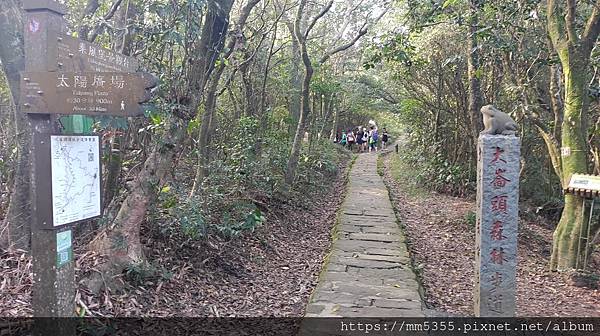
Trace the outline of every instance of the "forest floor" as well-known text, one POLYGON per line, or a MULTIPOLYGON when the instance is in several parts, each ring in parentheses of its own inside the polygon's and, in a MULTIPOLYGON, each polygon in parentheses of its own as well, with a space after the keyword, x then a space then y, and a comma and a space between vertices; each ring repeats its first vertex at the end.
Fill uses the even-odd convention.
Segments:
MULTIPOLYGON (((331 244, 331 231, 335 223, 336 212, 344 198, 349 158, 343 158, 339 166, 339 175, 330 183, 323 182, 326 188, 299 193, 291 199, 271 201, 265 214, 267 221, 254 232, 228 241, 215 237, 192 244, 162 239, 146 224, 142 229, 145 251, 149 261, 157 269, 147 274, 139 270, 131 273, 123 288, 117 291, 104 290, 99 294, 91 294, 81 280, 76 298, 78 310, 88 316, 161 316, 235 316, 239 317, 262 316, 302 316, 309 297, 317 283, 322 264, 331 244)), ((31 281, 31 259, 22 251, 7 253, 0 253, 0 316, 32 316, 32 309, 30 303, 31 281)), ((75 249, 77 279, 92 271, 98 259, 94 254, 86 253, 81 247, 75 249)))
MULTIPOLYGON (((394 153, 384 156, 384 178, 390 190, 392 200, 406 231, 410 251, 424 288, 427 307, 443 316, 471 316, 473 312, 473 301, 475 241, 475 200, 458 198, 426 191, 411 183, 411 172, 415 168, 410 168, 394 153)), ((600 317, 600 290, 575 286, 567 275, 548 271, 548 266, 551 248, 553 224, 541 217, 531 220, 521 216, 519 226, 518 267, 517 274, 517 316, 600 317)), ((594 253, 588 269, 600 271, 600 253, 594 253)))

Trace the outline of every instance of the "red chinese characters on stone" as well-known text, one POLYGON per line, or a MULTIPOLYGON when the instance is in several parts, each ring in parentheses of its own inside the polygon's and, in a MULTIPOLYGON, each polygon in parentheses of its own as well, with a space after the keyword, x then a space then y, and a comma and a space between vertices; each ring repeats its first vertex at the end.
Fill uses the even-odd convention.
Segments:
POLYGON ((495 241, 501 241, 507 237, 503 237, 503 228, 504 230, 503 222, 499 220, 496 220, 493 224, 491 229, 490 232, 490 238, 495 241))
POLYGON ((492 211, 497 213, 498 212, 507 213, 507 196, 505 195, 497 195, 499 196, 494 196, 491 200, 492 211))
POLYGON ((506 259, 505 258, 504 251, 502 247, 498 247, 500 248, 494 248, 490 253, 491 262, 494 264, 501 265, 508 260, 506 259))
POLYGON ((507 182, 511 181, 502 175, 507 171, 505 169, 497 168, 495 172, 495 176, 493 181, 492 184, 495 188, 501 188, 505 187, 507 182))
POLYGON ((501 158, 501 156, 504 152, 504 149, 503 149, 499 147, 495 147, 494 157, 493 158, 491 162, 492 163, 501 162, 506 163, 506 161, 505 160, 501 158))

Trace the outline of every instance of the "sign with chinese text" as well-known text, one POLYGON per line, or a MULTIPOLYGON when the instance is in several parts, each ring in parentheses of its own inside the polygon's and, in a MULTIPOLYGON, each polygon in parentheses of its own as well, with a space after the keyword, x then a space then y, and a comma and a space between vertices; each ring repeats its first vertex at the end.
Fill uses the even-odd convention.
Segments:
POLYGON ((55 32, 49 32, 49 40, 48 61, 51 67, 56 67, 58 71, 73 72, 137 72, 139 65, 135 58, 124 55, 80 39, 74 38, 68 35, 55 32))
POLYGON ((21 81, 21 95, 22 111, 27 113, 99 115, 128 116, 134 116, 143 115, 143 109, 140 104, 150 99, 150 89, 158 83, 153 75, 146 73, 92 72, 71 73, 65 72, 34 72, 32 73, 23 73, 21 81))
POLYGON ((100 136, 54 135, 50 137, 52 189, 52 210, 54 227, 100 216, 102 211, 101 204, 101 193, 100 136))
POLYGON ((600 191, 600 176, 589 175, 577 174, 572 174, 568 187, 569 189, 573 188, 574 189, 579 189, 593 191, 600 191))
POLYGON ((494 135, 483 135, 479 137, 478 150, 478 175, 477 198, 476 262, 475 315, 483 317, 514 317, 515 309, 517 246, 520 146, 519 138, 514 136, 494 135))

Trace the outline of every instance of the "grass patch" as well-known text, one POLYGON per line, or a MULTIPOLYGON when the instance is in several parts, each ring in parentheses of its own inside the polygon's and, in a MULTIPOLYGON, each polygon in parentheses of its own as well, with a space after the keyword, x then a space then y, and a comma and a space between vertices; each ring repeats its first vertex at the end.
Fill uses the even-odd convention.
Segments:
POLYGON ((393 153, 389 155, 389 164, 390 174, 393 179, 402 186, 402 188, 410 197, 421 198, 425 197, 427 195, 427 191, 422 187, 417 184, 416 179, 414 174, 414 168, 409 165, 397 154, 393 153))
MULTIPOLYGON (((353 154, 351 155, 350 162, 346 168, 344 174, 344 191, 342 196, 342 200, 336 213, 336 216, 334 224, 330 233, 331 241, 329 249, 324 257, 317 281, 320 283, 323 277, 327 272, 329 265, 330 258, 333 252, 333 246, 335 242, 339 237, 341 221, 341 217, 343 212, 343 205, 348 192, 350 175, 352 169, 358 156, 359 155, 353 154)), ((313 296, 316 294, 317 285, 313 290, 309 297, 308 301, 309 305, 313 300, 313 296)))

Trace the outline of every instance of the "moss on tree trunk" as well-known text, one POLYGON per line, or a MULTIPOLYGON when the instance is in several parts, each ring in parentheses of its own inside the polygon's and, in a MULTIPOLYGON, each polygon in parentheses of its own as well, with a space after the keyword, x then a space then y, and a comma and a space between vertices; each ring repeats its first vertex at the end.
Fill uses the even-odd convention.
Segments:
MULTIPOLYGON (((563 148, 560 164, 562 169, 561 179, 563 188, 568 184, 574 173, 588 173, 587 140, 587 100, 588 92, 587 75, 592 51, 600 34, 600 1, 594 6, 591 12, 585 12, 575 1, 547 0, 546 12, 547 16, 547 25, 549 36, 562 64, 564 76, 565 96, 564 116, 562 121, 561 144, 563 148), (582 27, 577 22, 583 15, 585 23, 582 27), (584 13, 588 14, 586 19, 584 13)), ((585 249, 578 246, 583 232, 587 233, 587 214, 583 213, 583 200, 579 197, 572 195, 566 195, 564 208, 553 238, 553 247, 550 265, 551 270, 569 270, 581 265, 577 265, 578 255, 585 249)))
MULTIPOLYGON (((568 148, 567 154, 561 157, 562 175, 561 179, 563 187, 567 185, 572 175, 578 173, 587 173, 587 145, 585 139, 586 130, 583 117, 587 111, 587 88, 585 72, 588 64, 582 60, 582 55, 573 54, 565 49, 558 52, 561 57, 565 79, 565 102, 564 117, 562 125, 562 148, 568 148)), ((566 195, 564 208, 558 225, 553 236, 553 246, 550 266, 552 270, 568 270, 577 267, 577 257, 580 252, 579 243, 583 226, 587 224, 587 215, 582 212, 583 199, 573 195, 566 195)))

